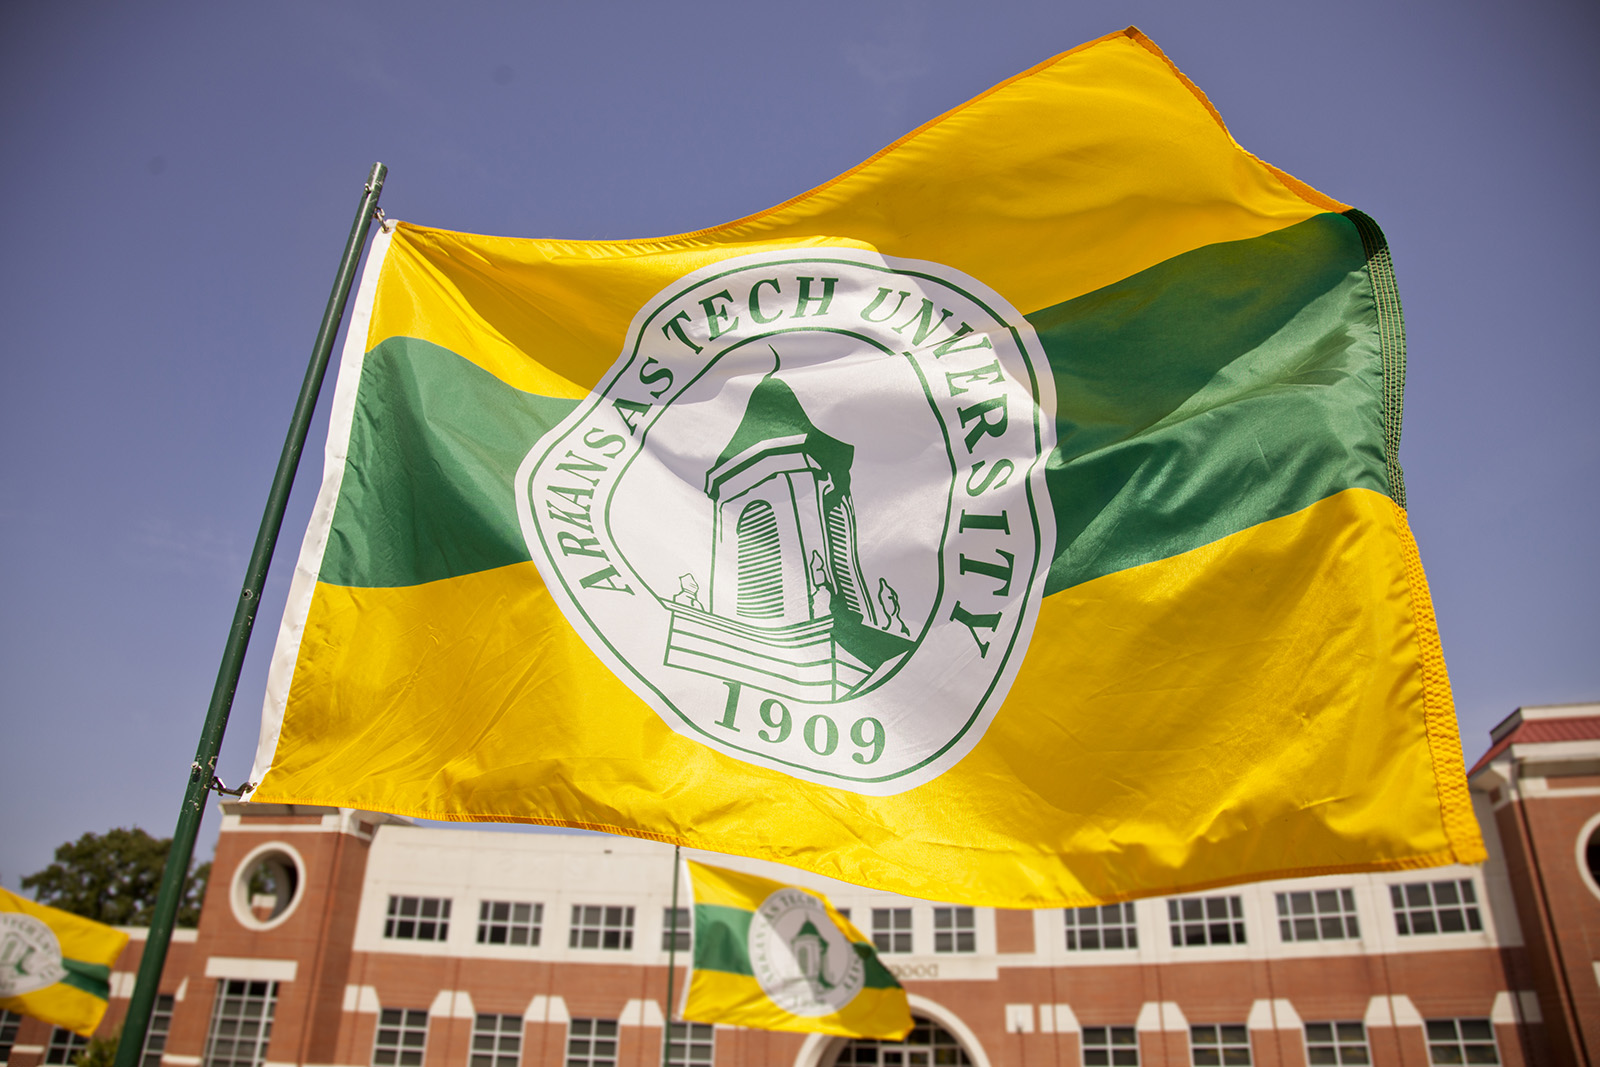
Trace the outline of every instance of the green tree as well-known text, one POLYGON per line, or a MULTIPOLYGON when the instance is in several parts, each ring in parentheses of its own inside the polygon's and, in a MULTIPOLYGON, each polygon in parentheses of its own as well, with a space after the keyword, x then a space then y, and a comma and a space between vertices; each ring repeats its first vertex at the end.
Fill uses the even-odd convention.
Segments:
MULTIPOLYGON (((21 878, 21 887, 32 890, 37 901, 97 921, 113 925, 142 926, 150 923, 171 839, 154 838, 140 828, 115 828, 103 834, 85 833, 77 841, 64 843, 55 850, 55 862, 43 870, 21 878)), ((208 862, 192 870, 186 880, 177 918, 177 926, 196 926, 211 866, 208 862)))

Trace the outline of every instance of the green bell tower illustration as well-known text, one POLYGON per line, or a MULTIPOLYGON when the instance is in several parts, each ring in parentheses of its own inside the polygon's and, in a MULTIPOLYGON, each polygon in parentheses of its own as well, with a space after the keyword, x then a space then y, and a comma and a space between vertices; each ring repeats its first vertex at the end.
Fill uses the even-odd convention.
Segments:
POLYGON ((880 577, 876 601, 860 565, 851 477, 855 448, 815 427, 790 386, 771 373, 752 390, 742 421, 706 475, 705 490, 714 508, 712 563, 704 606, 696 579, 684 575, 684 589, 668 605, 673 615, 665 663, 801 700, 823 702, 843 698, 878 672, 887 670, 913 648, 894 590, 880 577))
POLYGON ((834 984, 827 975, 827 954, 830 946, 810 919, 806 919, 790 942, 791 953, 803 979, 819 992, 834 989, 834 984))

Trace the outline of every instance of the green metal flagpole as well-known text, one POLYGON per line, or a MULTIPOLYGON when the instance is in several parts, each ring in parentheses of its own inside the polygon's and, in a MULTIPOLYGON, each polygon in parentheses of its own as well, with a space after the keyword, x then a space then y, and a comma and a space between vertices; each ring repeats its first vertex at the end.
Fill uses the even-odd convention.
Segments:
POLYGON ((670 1044, 673 1009, 673 995, 679 894, 680 860, 681 846, 675 845, 674 852, 673 882, 671 906, 669 910, 669 961, 661 1057, 662 1067, 670 1067, 670 1044))
POLYGON ((376 162, 370 171, 328 301, 271 488, 224 651, 167 860, 117 1052, 114 1067, 135 1067, 139 1062, 207 796, 213 787, 221 788, 214 771, 253 624, 299 460, 363 248, 388 168, 376 162))

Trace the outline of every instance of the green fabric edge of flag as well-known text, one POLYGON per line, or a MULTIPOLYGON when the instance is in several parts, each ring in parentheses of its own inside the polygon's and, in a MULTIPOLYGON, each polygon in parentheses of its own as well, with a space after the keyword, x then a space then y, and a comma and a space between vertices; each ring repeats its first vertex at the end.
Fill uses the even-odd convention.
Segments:
POLYGON ((109 1000, 110 992, 110 966, 95 964, 64 957, 61 962, 68 973, 59 982, 103 1000, 109 1000))
MULTIPOLYGON (((1045 593, 1199 547, 1357 486, 1403 498, 1398 452, 1405 339, 1387 246, 1372 220, 1353 212, 1321 215, 1265 236, 1198 248, 1072 301, 1030 313, 1057 384, 1057 442, 1045 472, 1058 535, 1045 593)), ((416 338, 394 337, 379 344, 365 357, 351 430, 348 457, 319 579, 350 588, 411 586, 529 561, 514 505, 514 474, 528 451, 578 404, 519 391, 453 352, 416 338)))
POLYGON ((1386 237, 1376 222, 1363 212, 1353 208, 1343 214, 1357 227, 1365 249, 1378 318, 1384 377, 1383 418, 1386 463, 1391 497, 1401 508, 1406 508, 1406 492, 1403 472, 1398 457, 1402 429, 1407 352, 1403 310, 1394 273, 1393 262, 1386 237))
POLYGON ((864 963, 864 987, 871 989, 897 989, 902 987, 896 978, 880 960, 873 946, 860 942, 851 942, 857 954, 864 963))

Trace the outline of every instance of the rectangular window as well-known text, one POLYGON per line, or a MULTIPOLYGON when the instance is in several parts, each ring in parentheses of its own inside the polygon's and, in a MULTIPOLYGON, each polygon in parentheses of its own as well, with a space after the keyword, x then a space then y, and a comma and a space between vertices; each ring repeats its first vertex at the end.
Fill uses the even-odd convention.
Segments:
POLYGON ((975 933, 975 915, 973 907, 935 907, 934 912, 934 952, 939 953, 972 953, 976 952, 975 933))
POLYGON ((566 1067, 616 1067, 618 1042, 618 1024, 616 1020, 581 1018, 572 1018, 569 1024, 566 1067))
POLYGON ((663 910, 662 950, 688 951, 692 942, 690 908, 668 908, 663 910), (674 922, 677 926, 674 933, 674 922))
POLYGON ((1082 1047, 1082 1060, 1084 1067, 1138 1067, 1140 1061, 1137 1034, 1134 1026, 1093 1026, 1083 1028, 1081 1033, 1082 1047))
POLYGON ((1191 1025, 1191 1054, 1193 1067, 1248 1067, 1252 1062, 1249 1035, 1246 1025, 1211 1024, 1191 1025))
POLYGON ((380 1013, 374 1043, 372 1062, 375 1067, 422 1067, 428 1028, 428 1014, 426 1010, 385 1008, 380 1013))
POLYGON ((72 1063, 77 1055, 87 1049, 89 1039, 58 1026, 52 1029, 43 1063, 64 1065, 72 1063))
POLYGON ((0 1008, 0 1064, 4 1064, 8 1061, 11 1049, 15 1041, 22 1017, 20 1014, 0 1008))
POLYGON ((1175 898, 1167 901, 1172 943, 1174 947, 1211 945, 1244 944, 1246 940, 1242 912, 1242 897, 1235 895, 1225 896, 1175 898))
POLYGON ((217 982, 216 996, 205 1048, 204 1067, 258 1067, 263 1062, 270 1037, 278 987, 278 982, 240 979, 222 979, 217 982))
POLYGON ((875 948, 880 953, 908 953, 912 952, 911 908, 873 908, 872 913, 872 937, 875 948))
POLYGON ((711 1067, 714 1063, 714 1028, 711 1024, 674 1022, 670 1024, 666 1062, 676 1067, 711 1067))
POLYGON ((541 903, 495 901, 481 901, 477 932, 477 944, 535 946, 540 944, 543 907, 541 903))
POLYGON ((1482 929, 1473 883, 1470 879, 1390 885, 1391 899, 1395 912, 1398 933, 1402 935, 1421 935, 1478 931, 1482 929))
POLYGON ((1346 888, 1309 891, 1297 891, 1275 894, 1282 939, 1287 942, 1356 939, 1360 936, 1353 891, 1346 888))
POLYGON ((1425 1022, 1431 1065, 1500 1064, 1491 1020, 1484 1018, 1462 1018, 1458 1019, 1430 1019, 1425 1022))
POLYGON ((569 941, 569 948, 617 950, 631 950, 633 946, 633 930, 636 910, 632 907, 573 905, 569 941))
POLYGON ((451 899, 445 898, 395 896, 388 897, 388 906, 383 937, 393 939, 442 942, 447 940, 449 920, 451 915, 451 899))
POLYGON ((1094 907, 1067 909, 1065 913, 1066 948, 1072 951, 1137 948, 1138 940, 1133 901, 1094 907))
POLYGON ((158 994, 150 1016, 139 1067, 159 1067, 172 1020, 175 999, 173 994, 158 994))
POLYGON ((1311 1067, 1322 1065, 1368 1065, 1371 1061, 1364 1025, 1361 1021, 1340 1021, 1336 1022, 1306 1022, 1305 1027, 1307 1062, 1311 1067))
POLYGON ((478 1014, 475 1018, 469 1067, 519 1067, 523 1030, 523 1019, 518 1015, 478 1014))

